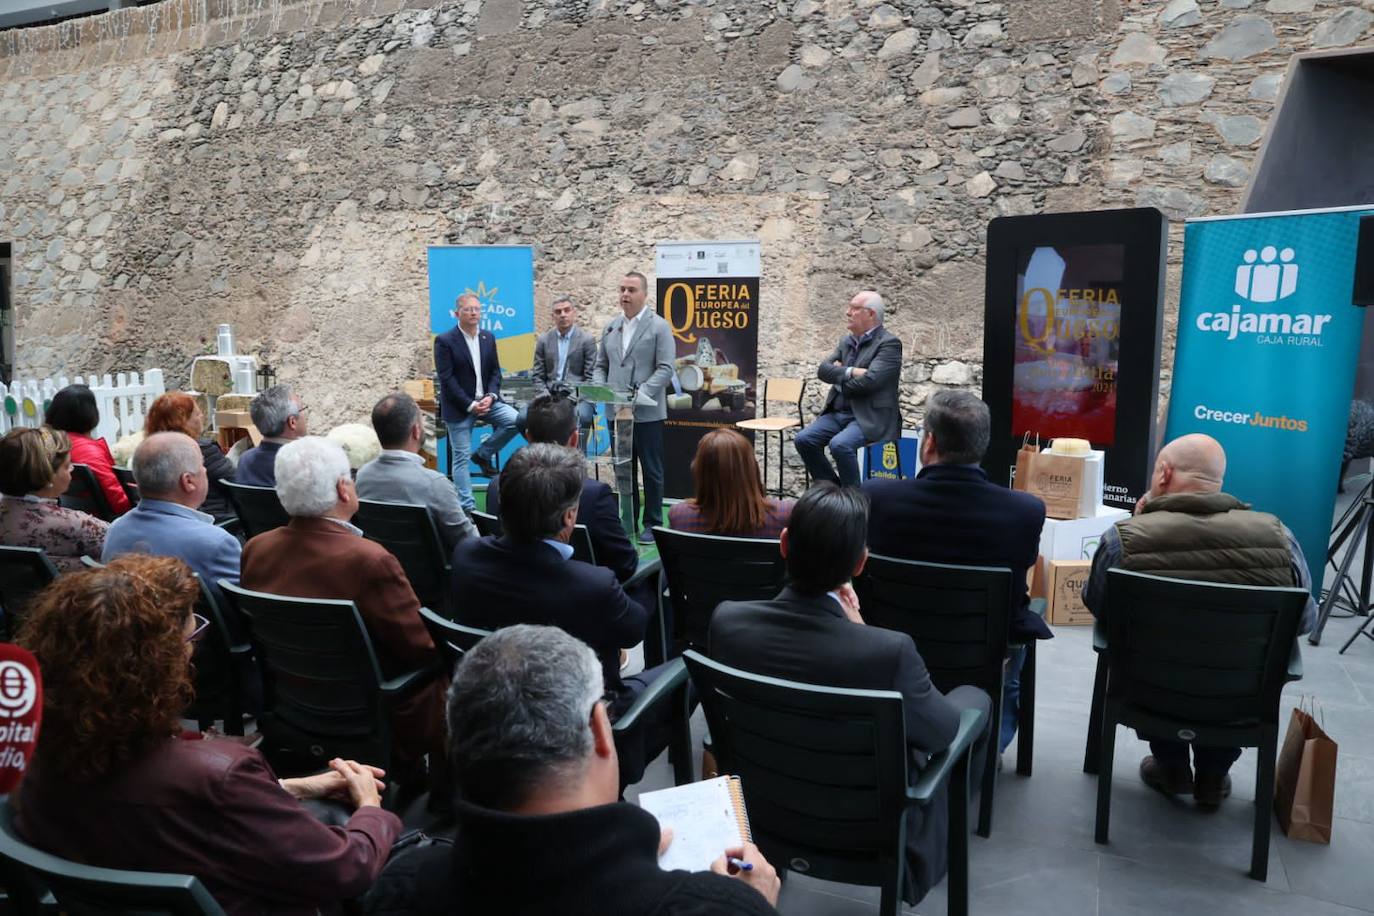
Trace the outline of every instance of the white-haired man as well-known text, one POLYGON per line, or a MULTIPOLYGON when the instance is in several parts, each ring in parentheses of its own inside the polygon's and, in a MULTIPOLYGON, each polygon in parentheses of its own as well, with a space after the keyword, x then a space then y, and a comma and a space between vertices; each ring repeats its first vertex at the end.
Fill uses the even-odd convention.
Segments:
MULTIPOLYGON (((283 445, 275 461, 276 492, 291 520, 288 525, 253 537, 243 549, 241 584, 247 589, 294 597, 349 600, 355 603, 372 639, 384 677, 394 677, 408 670, 437 665, 440 656, 419 615, 420 605, 397 559, 383 547, 362 537, 362 531, 348 522, 358 509, 358 497, 343 448, 320 437, 306 437, 283 445)), ((400 760, 411 763, 430 752, 432 763, 442 756, 444 677, 438 676, 398 706, 392 716, 393 736, 400 760)))
POLYGON ((878 293, 866 289, 853 296, 846 309, 848 334, 819 366, 818 377, 832 386, 820 416, 796 435, 795 446, 812 478, 854 487, 860 484, 858 453, 865 445, 899 438, 901 425, 898 394, 903 349, 901 340, 883 327, 884 302, 878 293), (835 462, 833 466, 823 453, 827 445, 835 462))
POLYGON ((423 854, 410 912, 531 914, 559 912, 573 916, 630 916, 708 914, 744 916, 773 914, 780 886, 776 872, 752 843, 720 850, 710 872, 661 871, 657 858, 673 840, 647 811, 618 799, 619 780, 616 748, 604 699, 601 666, 593 649, 556 627, 513 625, 485 638, 458 665, 448 703, 450 755, 461 798, 457 803, 459 826, 455 846, 423 854), (732 872, 729 857, 745 860, 747 868, 732 872))

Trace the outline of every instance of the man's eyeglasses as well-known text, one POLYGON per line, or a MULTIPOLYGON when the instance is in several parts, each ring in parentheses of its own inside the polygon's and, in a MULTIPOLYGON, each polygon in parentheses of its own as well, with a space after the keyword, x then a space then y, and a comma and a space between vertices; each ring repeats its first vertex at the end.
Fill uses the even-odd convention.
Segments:
POLYGON ((185 641, 190 643, 199 641, 210 624, 209 619, 197 613, 192 613, 194 628, 192 632, 185 637, 185 641))

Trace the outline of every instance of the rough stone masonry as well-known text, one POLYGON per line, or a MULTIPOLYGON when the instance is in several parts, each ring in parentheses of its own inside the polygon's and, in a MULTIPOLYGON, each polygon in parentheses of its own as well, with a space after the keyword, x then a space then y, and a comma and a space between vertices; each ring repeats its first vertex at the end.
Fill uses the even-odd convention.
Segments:
POLYGON ((598 330, 615 314, 613 287, 623 270, 651 268, 655 239, 756 236, 764 242, 760 375, 809 375, 842 329, 842 307, 857 287, 882 290, 908 355, 901 391, 909 426, 932 385, 979 385, 985 224, 996 215, 1153 204, 1175 218, 1234 211, 1291 53, 1367 40, 1374 0, 904 0, 310 0, 165 0, 161 4, 0 36, 0 241, 12 242, 20 374, 164 367, 172 384, 184 384, 191 360, 222 321, 301 389, 323 425, 361 417, 381 392, 429 370, 425 246, 435 243, 534 243, 541 328, 554 294, 572 293, 598 330))

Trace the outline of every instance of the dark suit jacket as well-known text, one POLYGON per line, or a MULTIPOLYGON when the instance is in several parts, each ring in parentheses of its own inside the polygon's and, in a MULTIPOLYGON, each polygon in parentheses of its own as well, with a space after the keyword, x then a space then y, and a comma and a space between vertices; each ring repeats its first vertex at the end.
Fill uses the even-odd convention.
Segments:
POLYGON ((844 364, 846 343, 843 339, 818 367, 818 377, 832 386, 827 396, 823 412, 831 410, 837 394, 842 392, 867 442, 881 442, 900 438, 901 420, 898 396, 903 349, 900 339, 880 325, 870 337, 862 343, 852 366, 866 368, 866 375, 845 379, 845 367, 835 365, 836 360, 844 364))
MULTIPOLYGON (((572 385, 591 382, 595 366, 597 344, 595 338, 580 327, 573 326, 562 380, 572 385)), ((538 336, 536 341, 532 376, 538 392, 546 392, 550 383, 561 380, 557 375, 558 349, 558 333, 555 327, 538 336)))
POLYGON ((981 468, 955 465, 931 465, 923 468, 914 480, 871 479, 862 486, 871 503, 868 542, 871 553, 904 559, 939 563, 1009 567, 1012 572, 1013 606, 1010 632, 1013 640, 1054 637, 1042 618, 1030 611, 1025 574, 1036 561, 1045 514, 1044 503, 1034 496, 993 484, 981 468))
MULTIPOLYGON (((639 555, 627 536, 619 512, 619 504, 614 493, 606 483, 588 478, 584 480, 579 506, 577 522, 586 525, 598 566, 608 568, 614 572, 618 581, 625 582, 638 570, 639 555)), ((488 484, 486 510, 489 514, 500 517, 500 474, 488 484)))
POLYGON ((455 619, 465 625, 491 630, 520 623, 557 626, 591 646, 601 660, 606 689, 616 697, 611 710, 618 716, 631 699, 619 676, 619 649, 636 646, 644 637, 649 615, 644 607, 627 597, 611 570, 574 560, 564 560, 553 547, 541 541, 524 544, 504 535, 499 538, 464 539, 456 546, 453 556, 451 584, 455 619))
MULTIPOLYGON (((410 670, 438 664, 441 658, 418 612, 420 605, 398 560, 381 545, 356 535, 328 519, 293 518, 288 525, 253 537, 243 548, 240 584, 247 589, 294 597, 353 600, 371 636, 384 677, 393 677, 410 670)), ((410 761, 431 750, 443 748, 446 677, 439 676, 400 705, 393 716, 394 735, 401 758, 410 761)))
MULTIPOLYGON (((434 347, 435 365, 440 384, 441 417, 445 420, 457 421, 467 418, 469 405, 475 400, 476 376, 467 345, 460 327, 456 326, 435 338, 434 347)), ((500 367, 494 334, 484 329, 479 329, 479 349, 483 376, 482 385, 484 394, 500 395, 500 367)))
POLYGON ((42 754, 34 758, 17 792, 16 829, 31 844, 66 858, 96 866, 196 875, 229 914, 309 913, 361 895, 374 883, 402 826, 397 816, 378 807, 359 808, 343 826, 327 827, 277 784, 276 776, 260 753, 231 740, 167 740, 108 778, 74 783, 45 767, 42 754))
MULTIPOLYGON (((709 624, 709 655, 722 663, 754 673, 826 686, 863 689, 895 690, 902 694, 907 741, 913 749, 927 754, 947 747, 958 731, 961 710, 936 688, 909 634, 856 624, 845 618, 837 602, 827 595, 808 597, 786 588, 772 602, 722 602, 709 624)), ((911 809, 907 826, 910 874, 922 895, 945 871, 947 811, 943 803, 926 810, 911 809)))

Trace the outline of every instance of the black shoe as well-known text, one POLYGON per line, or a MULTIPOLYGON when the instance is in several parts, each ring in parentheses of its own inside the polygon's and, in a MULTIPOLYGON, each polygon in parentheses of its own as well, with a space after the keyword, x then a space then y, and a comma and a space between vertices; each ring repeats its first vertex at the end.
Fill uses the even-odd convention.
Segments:
POLYGON ((1196 778, 1193 791, 1195 801, 1198 806, 1206 808, 1218 808, 1222 801, 1231 794, 1232 784, 1230 777, 1224 773, 1220 774, 1199 772, 1196 778))
POLYGON ((492 459, 487 457, 473 456, 472 461, 479 467, 480 475, 489 479, 494 477, 499 473, 499 469, 493 464, 492 459))
POLYGON ((1172 796, 1194 792, 1194 782, 1191 770, 1187 768, 1178 769, 1167 766, 1151 755, 1144 758, 1140 765, 1140 777, 1145 784, 1163 793, 1172 796))
POLYGON ((641 530, 636 540, 641 544, 648 545, 656 544, 652 529, 646 528, 641 530))

